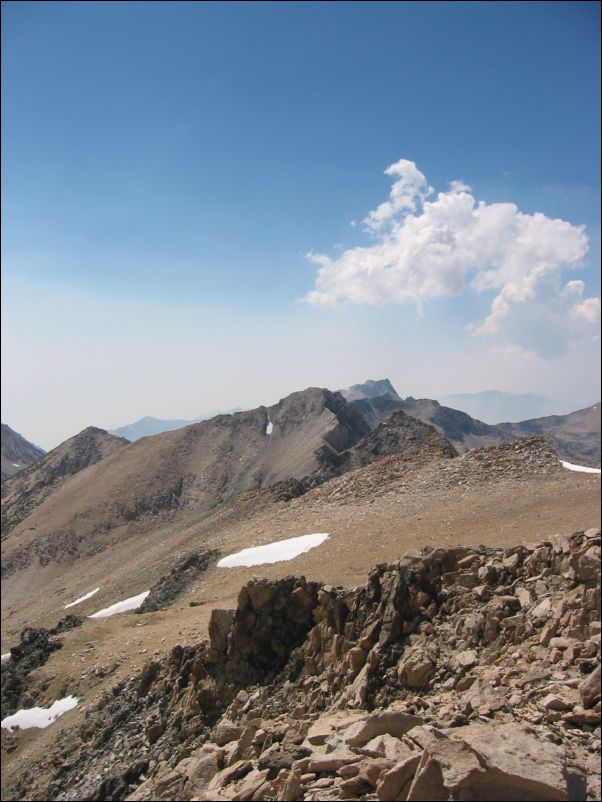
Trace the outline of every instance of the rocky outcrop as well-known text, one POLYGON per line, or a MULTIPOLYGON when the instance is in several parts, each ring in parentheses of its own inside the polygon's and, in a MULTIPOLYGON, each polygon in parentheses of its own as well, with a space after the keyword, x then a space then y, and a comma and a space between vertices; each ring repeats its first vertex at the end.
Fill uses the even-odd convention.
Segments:
POLYGON ((136 611, 139 615, 165 608, 175 600, 201 574, 207 570, 209 566, 215 563, 219 556, 219 550, 211 549, 201 552, 195 552, 178 559, 168 575, 163 576, 151 588, 148 596, 136 611))
POLYGON ((401 411, 394 411, 385 422, 380 423, 354 446, 342 452, 325 455, 319 468, 303 479, 276 483, 270 489, 274 499, 287 501, 300 495, 333 479, 381 461, 387 457, 396 457, 395 462, 406 470, 414 471, 435 460, 447 459, 458 456, 455 448, 431 426, 425 424, 407 415, 401 411))
POLYGON ((507 549, 427 548, 372 570, 365 588, 336 588, 291 577, 278 581, 256 578, 242 588, 235 611, 213 611, 209 641, 174 649, 167 660, 149 662, 143 673, 119 685, 88 713, 79 733, 64 731, 44 765, 32 765, 11 793, 37 799, 204 799, 208 800, 437 799, 593 800, 599 798, 600 530, 592 530, 507 549), (62 770, 64 753, 78 755, 62 770))
POLYGON ((20 704, 29 707, 32 701, 26 694, 30 672, 42 665, 46 662, 53 651, 62 648, 62 641, 54 637, 75 627, 81 626, 83 619, 70 613, 54 627, 50 629, 28 627, 21 632, 19 645, 11 648, 9 660, 1 665, 1 715, 2 719, 16 711, 20 704))

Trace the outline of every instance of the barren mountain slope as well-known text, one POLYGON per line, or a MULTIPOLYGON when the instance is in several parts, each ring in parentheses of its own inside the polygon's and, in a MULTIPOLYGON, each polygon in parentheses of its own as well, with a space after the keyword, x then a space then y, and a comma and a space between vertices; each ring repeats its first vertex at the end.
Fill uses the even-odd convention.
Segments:
POLYGON ((432 399, 416 399, 410 396, 404 399, 400 397, 388 379, 384 379, 355 385, 341 392, 373 428, 387 419, 395 411, 402 410, 408 415, 436 428, 439 433, 449 440, 459 452, 474 448, 488 445, 508 438, 493 427, 471 417, 463 412, 444 406, 432 399))
POLYGON ((387 419, 393 412, 403 409, 403 401, 392 398, 388 393, 381 396, 366 398, 362 398, 352 401, 352 405, 362 416, 373 429, 387 419))
POLYGON ((500 432, 494 427, 472 418, 465 413, 441 405, 436 401, 429 399, 416 399, 410 396, 402 401, 402 408, 407 414, 433 426, 442 434, 450 440, 460 453, 476 447, 481 447, 512 438, 500 432))
POLYGON ((427 463, 436 459, 457 457, 457 452, 450 442, 431 426, 423 423, 397 409, 363 437, 355 446, 338 453, 331 452, 325 456, 320 467, 302 479, 291 479, 272 485, 270 489, 276 500, 287 500, 299 496, 333 478, 373 463, 385 457, 396 455, 405 463, 407 468, 415 470, 427 463))
POLYGON ((368 465, 388 456, 399 455, 411 467, 415 469, 434 459, 457 457, 457 452, 448 439, 439 434, 433 426, 424 423, 400 410, 396 410, 370 432, 356 445, 331 460, 330 464, 319 469, 318 473, 331 478, 368 465))
POLYGON ((524 436, 543 435, 564 460, 581 465, 600 467, 600 404, 562 416, 553 416, 529 420, 518 423, 504 423, 496 425, 488 425, 463 412, 444 406, 431 399, 415 399, 410 397, 397 402, 388 395, 353 401, 353 406, 372 427, 385 420, 398 408, 407 414, 433 426, 444 436, 450 440, 459 452, 500 442, 507 442, 524 436))
POLYGON ((432 399, 416 399, 410 396, 402 400, 389 381, 390 380, 371 381, 353 386, 346 391, 342 391, 357 411, 373 428, 387 419, 393 412, 401 410, 412 417, 434 427, 442 435, 449 440, 460 453, 476 447, 480 447, 510 439, 512 436, 471 417, 466 413, 444 406, 432 399))
POLYGON ((595 467, 600 467, 601 455, 601 424, 600 403, 592 406, 566 415, 545 417, 528 420, 517 423, 500 423, 496 428, 503 433, 519 437, 527 435, 542 435, 549 441, 558 452, 562 459, 573 463, 595 467))
POLYGON ((45 453, 42 449, 26 440, 23 436, 13 430, 7 424, 1 424, 1 477, 2 481, 14 475, 27 466, 41 458, 45 453))
POLYGON ((131 534, 159 528, 159 522, 198 520, 212 509, 250 489, 268 485, 279 480, 306 476, 334 455, 354 445, 369 431, 368 425, 339 394, 315 388, 290 395, 272 407, 218 417, 182 429, 139 440, 73 477, 35 508, 13 529, 3 546, 3 574, 19 570, 34 562, 46 563, 50 560, 71 560, 94 553, 131 534))
MULTIPOLYGON (((538 439, 471 452, 455 459, 437 459, 417 470, 400 457, 392 456, 331 480, 289 502, 275 501, 270 488, 249 492, 205 518, 187 526, 156 520, 135 536, 121 538, 104 551, 70 564, 52 562, 42 565, 36 560, 3 580, 2 649, 5 653, 24 625, 53 626, 63 614, 63 605, 99 586, 100 592, 74 610, 86 614, 149 589, 161 576, 169 573, 178 560, 193 552, 216 548, 223 556, 246 547, 313 532, 329 532, 332 537, 321 546, 289 562, 261 567, 260 572, 281 577, 294 570, 333 584, 362 582, 369 562, 387 561, 399 552, 423 543, 510 544, 526 539, 598 524, 600 515, 600 477, 563 470, 553 452, 538 439)), ((236 583, 257 572, 256 568, 209 569, 174 606, 187 620, 189 600, 201 600, 205 604, 222 603, 236 592, 236 583)), ((107 632, 119 623, 113 619, 102 626, 107 632)), ((156 635, 155 646, 166 632, 156 635)))
POLYGON ((69 478, 128 445, 128 440, 115 437, 96 427, 88 427, 77 435, 61 444, 30 466, 2 484, 2 535, 3 539, 33 510, 61 488, 69 478))
POLYGON ((128 441, 133 442, 145 436, 153 436, 157 434, 181 428, 205 420, 209 419, 221 414, 230 414, 241 411, 242 407, 232 408, 233 409, 216 410, 190 420, 178 419, 173 420, 167 419, 160 419, 150 416, 146 416, 132 423, 121 426, 108 431, 115 436, 125 437, 128 441))
MULTIPOLYGON (((240 586, 260 574, 276 581, 294 573, 327 586, 363 584, 371 565, 392 561, 408 550, 459 544, 507 547, 599 525, 600 476, 568 472, 542 437, 477 449, 452 459, 433 430, 399 414, 400 427, 384 425, 380 433, 410 432, 433 438, 426 465, 394 453, 323 483, 291 502, 276 501, 270 486, 248 490, 201 519, 141 518, 136 537, 116 538, 112 546, 87 558, 68 562, 32 560, 3 580, 2 652, 16 645, 25 626, 54 627, 65 614, 64 605, 95 588, 101 589, 72 610, 84 617, 119 600, 142 593, 183 562, 190 565, 187 554, 218 550, 223 556, 250 546, 312 532, 328 532, 331 536, 320 546, 288 562, 230 569, 217 568, 213 560, 166 609, 85 622, 61 635, 63 646, 30 673, 25 701, 48 707, 55 699, 73 694, 80 705, 46 730, 4 735, 4 798, 47 798, 49 780, 54 777, 53 794, 74 799, 83 793, 101 794, 96 798, 123 799, 140 780, 139 749, 158 761, 183 757, 177 745, 196 731, 187 714, 183 718, 162 717, 159 686, 147 697, 143 690, 139 707, 130 692, 169 674, 172 666, 189 678, 194 663, 180 657, 206 634, 212 608, 236 607, 240 586), (107 699, 123 699, 124 708, 107 708, 109 719, 103 724, 107 699), (124 709, 132 726, 126 736, 118 724, 124 709), (167 674, 153 674, 160 661, 167 674), (100 701, 100 719, 91 710, 100 701), (65 765, 60 777, 52 766, 65 765), (164 731, 169 736, 153 747, 164 731)), ((452 708, 440 707, 448 686, 437 686, 429 697, 434 722, 440 715, 454 716, 471 696, 455 698, 452 708)), ((437 648, 443 650, 437 682, 447 682, 448 656, 455 620, 437 636, 437 648)), ((279 425, 297 430, 295 422, 304 417, 297 402, 279 420, 276 407, 269 410, 275 436, 279 425)), ((73 477, 68 484, 160 438, 140 440, 73 477)), ((451 580, 470 593, 465 564, 450 573, 446 567, 442 603, 451 580)), ((368 444, 388 447, 387 438, 373 432, 359 440, 355 450, 376 456, 368 444)), ((180 691, 188 687, 174 675, 165 690, 180 710, 180 691)), ((335 605, 325 620, 344 620, 346 607, 335 605)), ((338 423, 331 434, 338 444, 345 440, 345 428, 338 423)), ((141 798, 159 798, 163 794, 151 783, 141 798)), ((407 671, 425 661, 408 652, 407 671)), ((489 671, 491 654, 486 649, 480 661, 483 671, 489 671)), ((493 596, 508 606, 505 583, 493 596)), ((516 566, 512 551, 504 555, 510 571, 516 566)), ((329 641, 318 654, 338 654, 329 641)), ((394 618, 383 616, 382 627, 396 626, 394 618)), ((532 587, 545 601, 547 590, 538 584, 532 587)), ((508 626, 518 626, 509 605, 508 626)), ((259 639, 260 648, 283 648, 259 639)), ((451 548, 452 559, 469 555, 451 548)), ((513 661, 518 641, 507 652, 513 661)), ((393 687, 383 672, 382 687, 393 687)), ((343 658, 350 665, 358 652, 343 658)), ((321 453, 333 453, 324 441, 321 453)), ((296 602, 304 598, 294 585, 296 602)), ((302 685, 313 694, 318 685, 302 685)), ((312 798, 323 798, 317 785, 312 798)), ((556 579, 550 579, 550 588, 557 591, 556 579)), ((211 701, 202 695, 202 707, 211 701)))
POLYGON ((533 435, 543 435, 558 452, 562 459, 577 464, 600 468, 601 445, 600 404, 567 414, 536 418, 515 423, 487 424, 459 410, 443 405, 432 399, 416 399, 410 396, 402 400, 386 378, 356 385, 343 392, 372 428, 385 420, 395 411, 401 409, 407 414, 435 427, 444 437, 448 438, 459 452, 500 442, 506 442, 516 438, 533 435))

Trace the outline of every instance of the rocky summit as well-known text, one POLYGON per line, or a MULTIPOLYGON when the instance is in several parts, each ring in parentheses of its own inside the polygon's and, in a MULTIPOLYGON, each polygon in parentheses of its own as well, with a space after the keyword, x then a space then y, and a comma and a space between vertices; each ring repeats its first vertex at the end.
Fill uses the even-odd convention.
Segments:
MULTIPOLYGON (((5 799, 172 800, 600 800, 600 529, 594 529, 507 548, 427 547, 372 569, 365 587, 335 587, 293 576, 277 580, 255 577, 242 586, 235 609, 212 611, 208 640, 173 648, 167 658, 150 660, 142 670, 106 692, 98 703, 88 708, 80 729, 66 729, 8 790, 5 799)), ((14 748, 19 734, 4 733, 6 749, 14 748)))

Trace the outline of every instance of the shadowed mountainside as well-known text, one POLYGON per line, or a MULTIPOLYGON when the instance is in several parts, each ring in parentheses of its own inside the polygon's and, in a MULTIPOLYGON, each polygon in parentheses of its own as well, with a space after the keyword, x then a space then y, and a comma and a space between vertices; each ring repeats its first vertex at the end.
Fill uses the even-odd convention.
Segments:
POLYGON ((463 412, 440 405, 437 401, 429 399, 416 399, 410 396, 402 401, 402 408, 407 414, 433 426, 442 434, 448 438, 461 453, 472 448, 486 446, 512 438, 500 433, 496 428, 475 419, 463 412))
POLYGON ((316 476, 322 481, 365 467, 386 457, 397 455, 406 463, 416 468, 436 459, 457 457, 457 451, 449 441, 435 430, 433 426, 424 423, 399 410, 391 413, 386 420, 379 424, 355 446, 332 459, 330 463, 319 469, 316 476))
POLYGON ((23 436, 13 430, 7 424, 1 424, 1 477, 2 481, 14 475, 21 470, 41 458, 45 454, 44 450, 25 439, 23 436))

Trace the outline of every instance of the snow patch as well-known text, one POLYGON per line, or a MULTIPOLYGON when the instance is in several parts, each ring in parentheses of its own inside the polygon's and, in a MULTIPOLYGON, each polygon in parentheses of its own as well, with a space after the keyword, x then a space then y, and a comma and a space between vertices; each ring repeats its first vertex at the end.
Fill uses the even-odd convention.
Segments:
POLYGON ((586 466, 576 465, 565 461, 561 461, 563 467, 570 470, 579 472, 583 472, 597 474, 601 474, 601 468, 594 468, 586 466))
POLYGON ((76 707, 78 703, 78 697, 69 696, 62 699, 55 701, 50 708, 45 708, 35 707, 28 709, 23 709, 18 711, 14 714, 3 719, 1 723, 1 728, 12 730, 16 728, 27 729, 34 727, 39 728, 45 728, 66 712, 76 707))
POLYGON ((271 434, 273 430, 273 425, 268 416, 265 432, 266 435, 271 435, 271 434))
POLYGON ((147 590, 139 595, 125 599, 99 611, 87 617, 93 619, 106 618, 122 612, 137 609, 143 602, 149 594, 151 590, 147 590))
POLYGON ((247 548, 223 558, 217 562, 217 567, 228 568, 242 566, 248 567, 258 565, 290 560, 302 553, 306 552, 324 542, 330 535, 326 533, 315 533, 286 539, 260 546, 247 548))
POLYGON ((1 654, 1 662, 3 662, 9 659, 10 659, 11 655, 10 651, 9 653, 1 654))
POLYGON ((64 608, 65 609, 72 607, 90 598, 98 592, 100 588, 96 588, 88 593, 72 602, 65 605, 64 608))

